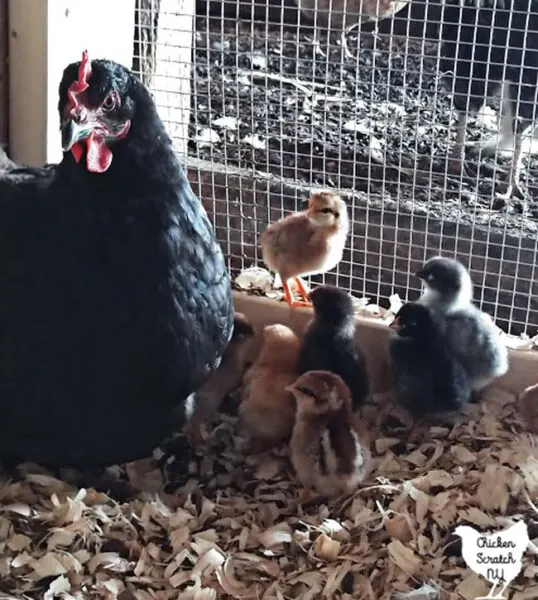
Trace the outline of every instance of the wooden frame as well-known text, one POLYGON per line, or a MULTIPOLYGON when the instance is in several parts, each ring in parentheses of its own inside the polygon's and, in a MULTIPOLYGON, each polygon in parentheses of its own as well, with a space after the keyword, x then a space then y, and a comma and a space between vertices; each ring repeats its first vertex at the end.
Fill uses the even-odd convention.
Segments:
MULTIPOLYGON (((373 393, 389 392, 390 388, 390 371, 388 363, 388 350, 389 328, 384 323, 363 318, 357 318, 357 343, 365 354, 373 393)), ((288 325, 300 336, 311 317, 311 310, 306 308, 290 309, 287 304, 266 298, 239 292, 234 292, 236 310, 245 314, 255 327, 260 327, 273 323, 280 323, 288 325)), ((538 382, 538 351, 510 350, 510 368, 508 373, 493 385, 519 395, 525 388, 538 382)))

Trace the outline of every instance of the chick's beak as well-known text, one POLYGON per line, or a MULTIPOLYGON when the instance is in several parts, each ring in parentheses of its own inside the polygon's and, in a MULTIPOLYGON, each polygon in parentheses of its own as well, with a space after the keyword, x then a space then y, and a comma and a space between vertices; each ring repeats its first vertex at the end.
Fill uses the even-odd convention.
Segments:
POLYGON ((62 123, 61 131, 62 141, 62 148, 64 152, 68 152, 76 143, 87 138, 90 134, 92 130, 91 125, 87 122, 76 122, 72 119, 68 119, 62 123))
POLYGON ((422 280, 424 279, 424 271, 421 269, 417 271, 415 275, 416 277, 422 280))
POLYGON ((399 317, 395 317, 391 323, 390 322, 389 328, 395 330, 395 331, 399 331, 400 327, 399 317))

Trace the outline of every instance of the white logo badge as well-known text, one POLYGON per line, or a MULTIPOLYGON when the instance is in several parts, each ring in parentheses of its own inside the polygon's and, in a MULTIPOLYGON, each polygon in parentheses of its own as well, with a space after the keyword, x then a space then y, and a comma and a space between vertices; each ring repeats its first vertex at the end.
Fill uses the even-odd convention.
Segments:
POLYGON ((472 527, 462 525, 455 528, 454 534, 460 536, 462 543, 462 556, 468 567, 491 583, 493 586, 488 595, 483 598, 504 600, 504 593, 508 586, 518 575, 522 568, 522 557, 529 543, 528 529, 525 521, 521 520, 515 524, 502 531, 488 535, 483 535, 472 527))

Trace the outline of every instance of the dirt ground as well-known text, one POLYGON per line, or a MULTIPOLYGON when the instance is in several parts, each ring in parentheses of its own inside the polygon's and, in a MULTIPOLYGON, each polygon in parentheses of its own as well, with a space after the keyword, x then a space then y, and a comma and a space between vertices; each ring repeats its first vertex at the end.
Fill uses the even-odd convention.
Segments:
MULTIPOLYGON (((528 160, 528 201, 525 206, 525 218, 507 218, 506 212, 493 209, 495 185, 504 179, 510 157, 496 159, 483 157, 477 177, 464 181, 446 173, 446 158, 454 139, 454 118, 449 94, 440 84, 436 67, 437 43, 365 33, 349 36, 349 46, 356 58, 344 58, 337 33, 333 33, 327 59, 315 53, 312 42, 312 28, 284 28, 228 19, 197 18, 193 106, 191 117, 191 154, 204 159, 268 173, 308 184, 364 191, 403 203, 413 202, 415 207, 427 209, 431 216, 502 228, 504 232, 534 237, 538 215, 538 162, 535 157, 528 160)), ((490 137, 497 126, 496 112, 490 107, 484 116, 470 122, 467 139, 471 142, 483 136, 490 137)), ((516 202, 512 211, 516 216, 523 207, 516 202)), ((322 47, 326 49, 326 36, 321 33, 322 47)), ((468 155, 470 164, 477 161, 468 155)))

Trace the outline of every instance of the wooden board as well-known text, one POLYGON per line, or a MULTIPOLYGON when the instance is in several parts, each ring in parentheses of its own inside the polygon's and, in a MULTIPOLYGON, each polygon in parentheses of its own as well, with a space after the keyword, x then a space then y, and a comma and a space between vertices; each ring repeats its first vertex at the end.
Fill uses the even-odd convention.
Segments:
MULTIPOLYGON (((363 352, 366 358, 369 376, 373 393, 381 393, 390 391, 391 385, 388 358, 389 327, 383 323, 358 317, 356 338, 357 344, 363 352)), ((303 308, 290 309, 285 303, 240 292, 234 292, 236 310, 245 314, 255 327, 261 327, 274 323, 281 323, 289 326, 300 336, 303 332, 312 315, 311 309, 303 308)), ((510 366, 509 371, 505 376, 497 380, 493 386, 509 391, 515 394, 520 394, 525 388, 538 382, 538 351, 520 351, 510 350, 509 355, 510 366)))

